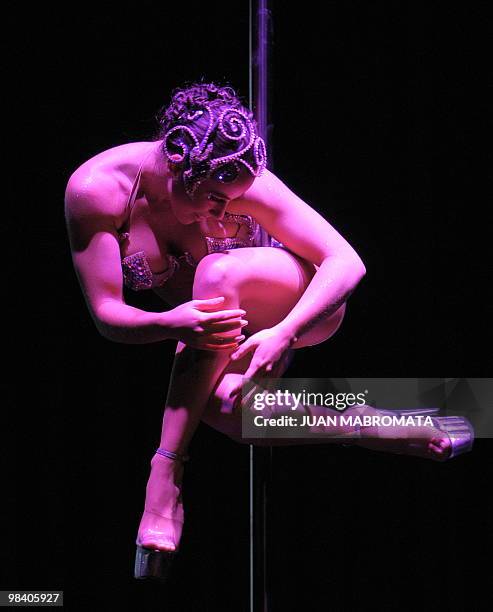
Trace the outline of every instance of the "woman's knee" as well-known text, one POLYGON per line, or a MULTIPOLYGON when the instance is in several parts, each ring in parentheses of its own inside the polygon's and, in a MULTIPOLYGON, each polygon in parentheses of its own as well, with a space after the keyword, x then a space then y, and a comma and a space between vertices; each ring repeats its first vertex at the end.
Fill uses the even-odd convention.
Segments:
MULTIPOLYGON (((241 249, 241 253, 234 251, 209 254, 199 262, 195 276, 193 294, 194 299, 204 299, 221 295, 225 297, 224 308, 242 306, 247 312, 246 318, 250 324, 242 331, 247 335, 251 335, 262 329, 274 326, 282 321, 298 301, 316 271, 313 265, 294 255, 282 253, 272 249, 266 252, 276 251, 272 258, 277 263, 276 272, 272 270, 266 271, 265 249, 241 249), (259 290, 268 285, 269 291, 259 290)), ((344 303, 330 316, 323 319, 306 332, 300 335, 292 347, 295 349, 318 344, 325 341, 335 334, 341 325, 345 314, 346 304, 344 303)))
POLYGON ((227 253, 212 253, 203 258, 199 263, 196 269, 193 287, 193 299, 205 299, 222 295, 226 298, 233 296, 238 290, 240 279, 239 277, 242 272, 242 262, 235 258, 229 257, 227 253))

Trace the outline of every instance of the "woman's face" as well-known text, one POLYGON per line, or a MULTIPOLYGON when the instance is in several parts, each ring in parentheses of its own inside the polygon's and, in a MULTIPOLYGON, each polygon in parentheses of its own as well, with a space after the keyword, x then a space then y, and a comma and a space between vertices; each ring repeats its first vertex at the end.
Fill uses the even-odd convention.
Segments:
POLYGON ((229 202, 242 196, 250 187, 255 179, 246 168, 242 167, 238 178, 230 183, 224 183, 212 178, 203 181, 198 185, 192 200, 187 194, 184 187, 182 173, 173 175, 170 202, 171 208, 179 222, 188 225, 209 218, 222 220, 226 209, 229 202))

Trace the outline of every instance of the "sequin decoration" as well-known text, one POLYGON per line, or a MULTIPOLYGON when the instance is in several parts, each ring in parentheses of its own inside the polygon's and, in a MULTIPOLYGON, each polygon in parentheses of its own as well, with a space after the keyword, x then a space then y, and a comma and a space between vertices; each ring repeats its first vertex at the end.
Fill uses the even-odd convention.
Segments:
POLYGON ((246 225, 248 229, 247 239, 234 237, 220 238, 209 236, 205 236, 206 241, 207 243, 208 253, 219 252, 229 249, 249 247, 253 245, 256 228, 256 224, 252 217, 248 215, 225 213, 225 221, 238 223, 240 226, 237 233, 238 234, 242 225, 246 225))
POLYGON ((125 285, 135 290, 141 290, 151 288, 153 284, 153 275, 146 258, 144 251, 139 251, 122 259, 122 269, 125 285))
MULTIPOLYGON (((144 251, 139 251, 122 259, 122 270, 125 285, 135 291, 154 288, 163 286, 175 273, 178 268, 185 262, 194 268, 199 264, 188 250, 178 257, 167 253, 168 268, 162 273, 152 273, 144 251)), ((251 216, 228 213, 223 216, 225 221, 239 224, 237 235, 233 237, 221 238, 209 236, 205 236, 208 254, 238 248, 255 246, 256 242, 255 238, 259 227, 256 221, 251 216), (237 238, 242 226, 248 227, 247 238, 237 238)), ((120 234, 123 239, 128 238, 128 233, 120 234)))
POLYGON ((189 252, 185 252, 184 254, 178 257, 170 254, 167 255, 168 264, 168 268, 165 272, 159 273, 153 273, 153 287, 160 287, 164 285, 175 273, 175 271, 179 268, 181 263, 180 260, 184 259, 188 265, 195 268, 197 265, 197 263, 193 257, 189 252))

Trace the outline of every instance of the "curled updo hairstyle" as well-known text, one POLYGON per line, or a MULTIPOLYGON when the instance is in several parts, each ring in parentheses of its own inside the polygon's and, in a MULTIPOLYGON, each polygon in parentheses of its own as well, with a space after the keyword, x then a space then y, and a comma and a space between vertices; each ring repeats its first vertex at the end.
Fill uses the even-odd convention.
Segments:
MULTIPOLYGON (((170 104, 161 108, 156 115, 159 127, 155 134, 155 140, 161 140, 169 130, 176 126, 186 126, 192 130, 200 143, 203 139, 209 126, 210 117, 205 108, 205 104, 212 110, 214 121, 214 127, 207 141, 215 143, 210 160, 233 154, 248 145, 248 133, 242 140, 229 140, 218 130, 218 118, 222 111, 228 108, 233 108, 241 111, 247 116, 254 128, 256 136, 258 132, 258 128, 252 112, 243 103, 233 88, 229 86, 222 86, 212 82, 195 82, 185 87, 175 88, 172 92, 170 104), (194 111, 204 110, 205 112, 194 117, 194 111)), ((181 154, 182 149, 178 144, 181 139, 185 138, 188 144, 193 148, 194 144, 190 135, 177 130, 169 137, 168 150, 173 153, 173 143, 176 143, 176 152, 181 154)), ((253 147, 245 155, 245 160, 255 166, 253 147)), ((191 167, 188 155, 180 166, 181 170, 187 170, 191 167)))

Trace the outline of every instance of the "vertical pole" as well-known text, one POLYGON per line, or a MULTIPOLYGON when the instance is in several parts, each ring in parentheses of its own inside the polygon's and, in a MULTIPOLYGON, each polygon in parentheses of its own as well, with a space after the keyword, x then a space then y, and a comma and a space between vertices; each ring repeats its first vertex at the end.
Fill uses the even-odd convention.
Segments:
POLYGON ((268 166, 273 171, 273 144, 272 137, 273 125, 271 120, 272 100, 272 59, 273 31, 272 0, 250 0, 250 58, 249 101, 250 107, 254 112, 259 128, 259 133, 266 143, 268 166))
MULTIPOLYGON (((256 447, 250 444, 250 612, 270 612, 270 599, 268 575, 267 540, 267 514, 272 464, 272 447, 256 447)), ((272 37, 272 0, 249 0, 250 4, 249 50, 250 62, 249 85, 249 105, 254 113, 258 126, 259 135, 264 139, 266 145, 268 169, 273 169, 272 142, 273 126, 270 113, 272 107, 271 92, 271 72, 270 68, 272 37)), ((270 237, 262 227, 262 245, 270 245, 270 237)))

